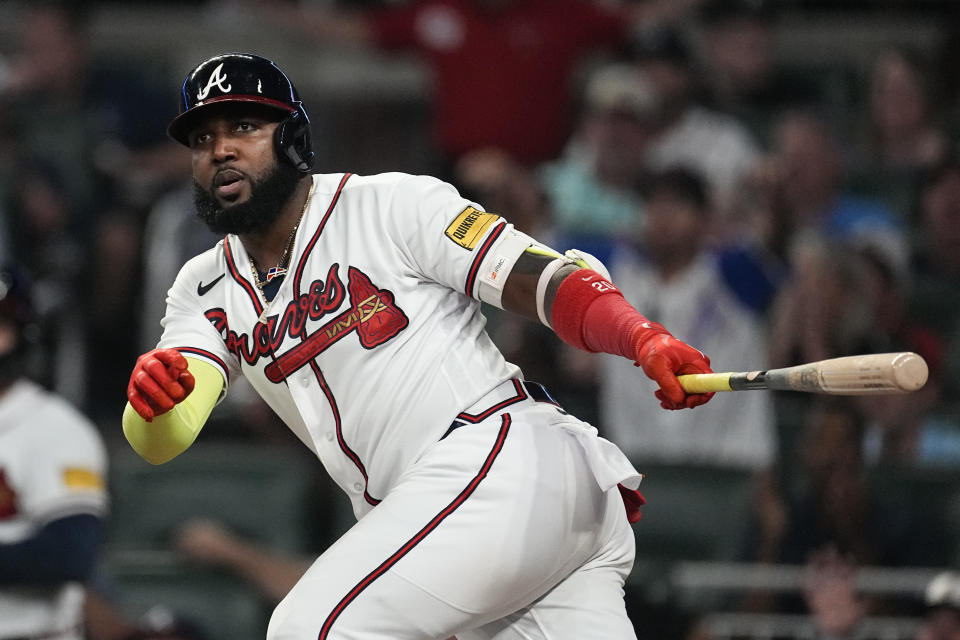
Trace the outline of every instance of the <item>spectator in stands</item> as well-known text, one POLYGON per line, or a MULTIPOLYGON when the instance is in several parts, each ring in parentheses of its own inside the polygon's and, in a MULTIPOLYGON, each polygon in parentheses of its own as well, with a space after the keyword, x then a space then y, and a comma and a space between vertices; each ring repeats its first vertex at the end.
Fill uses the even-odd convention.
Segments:
POLYGON ((171 180, 189 175, 189 165, 175 145, 163 136, 164 126, 176 109, 148 79, 155 71, 143 60, 133 63, 128 59, 97 57, 92 49, 89 31, 91 10, 86 3, 57 0, 43 0, 27 4, 17 30, 18 46, 4 62, 5 70, 0 87, 0 99, 24 155, 38 158, 58 169, 80 215, 91 215, 115 189, 131 200, 146 202, 153 193, 148 187, 161 188, 171 180), (104 179, 111 181, 107 190, 102 189, 104 179))
POLYGON ((832 546, 813 553, 805 565, 801 581, 802 595, 816 626, 819 636, 825 640, 853 637, 867 613, 868 603, 856 590, 855 583, 857 568, 848 556, 843 556, 832 546))
POLYGON ((710 0, 701 7, 698 24, 702 27, 702 48, 698 56, 703 72, 706 105, 734 116, 744 123, 758 140, 767 141, 771 121, 776 114, 789 106, 822 102, 822 91, 814 74, 804 76, 786 67, 776 56, 776 40, 777 2, 773 0, 710 0))
POLYGON ((874 58, 868 81, 867 109, 869 113, 870 135, 868 143, 874 167, 911 171, 930 167, 942 160, 947 150, 946 136, 938 121, 938 111, 931 84, 931 76, 920 54, 907 48, 891 48, 883 51, 874 58))
MULTIPOLYGON (((804 582, 804 596, 816 626, 819 638, 841 640, 863 637, 859 629, 865 617, 869 612, 867 604, 856 588, 857 571, 855 566, 835 552, 820 554, 808 564, 804 582)), ((914 640, 960 640, 960 577, 957 573, 945 571, 936 575, 928 584, 923 595, 923 616, 914 636, 914 640)))
MULTIPOLYGON (((105 406, 115 406, 115 393, 122 393, 123 382, 107 380, 115 369, 100 361, 96 387, 84 386, 92 374, 83 370, 84 352, 89 349, 108 356, 133 345, 136 327, 123 312, 113 313, 113 305, 128 311, 134 304, 139 257, 140 229, 139 209, 173 180, 189 175, 189 161, 162 132, 176 107, 149 82, 152 70, 147 63, 95 55, 89 29, 92 9, 85 3, 54 0, 26 3, 16 27, 17 46, 6 60, 0 91, 0 106, 14 146, 8 153, 29 160, 4 169, 12 172, 2 178, 14 186, 7 213, 14 222, 12 247, 18 260, 38 268, 38 279, 60 285, 60 291, 76 294, 67 300, 74 322, 87 321, 56 337, 66 343, 60 351, 72 351, 69 360, 57 358, 53 385, 97 420, 100 416, 99 394, 110 394, 105 406), (49 239, 41 234, 54 231, 49 239)), ((43 303, 43 289, 37 295, 43 303)))
POLYGON ((939 102, 932 86, 933 75, 924 57, 919 51, 906 47, 891 47, 883 50, 873 58, 866 82, 866 95, 857 121, 862 124, 859 141, 854 151, 852 179, 864 189, 883 199, 905 218, 910 215, 917 185, 923 173, 941 162, 948 151, 948 140, 939 102))
MULTIPOLYGON (((669 324, 688 343, 709 352, 716 370, 749 370, 766 368, 766 334, 758 318, 735 297, 719 269, 716 253, 708 241, 712 208, 704 180, 694 171, 676 167, 655 175, 644 192, 647 204, 645 221, 635 242, 625 242, 608 265, 612 275, 630 303, 646 309, 650 319, 669 324)), ((655 403, 648 402, 629 381, 629 361, 625 368, 611 359, 601 361, 601 427, 638 464, 645 460, 671 463, 727 466, 763 472, 773 467, 777 444, 770 397, 764 393, 713 398, 710 410, 697 415, 660 417, 655 403)))
MULTIPOLYGON (((850 344, 827 344, 828 334, 843 338, 839 333, 849 328, 827 321, 825 314, 839 315, 839 309, 824 297, 835 290, 840 281, 827 282, 822 279, 830 272, 837 278, 850 276, 841 260, 851 248, 871 247, 885 257, 899 274, 904 271, 908 253, 906 236, 901 221, 881 202, 854 194, 846 189, 844 180, 846 175, 840 142, 825 122, 811 112, 790 110, 781 115, 776 123, 773 150, 749 177, 734 209, 740 219, 731 216, 725 221, 730 229, 750 239, 761 261, 776 261, 790 276, 780 288, 776 304, 782 309, 774 310, 771 349, 771 366, 782 366, 839 355, 836 349, 850 344)), ((835 291, 836 296, 844 298, 849 292, 835 291)), ((857 318, 851 315, 841 320, 853 321, 857 318)))
POLYGON ((917 633, 916 640, 960 640, 960 574, 953 572, 944 572, 937 575, 929 584, 925 592, 924 602, 926 609, 924 621, 917 633))
POLYGON ((722 210, 726 207, 743 178, 755 165, 760 158, 760 150, 752 133, 734 117, 707 107, 698 99, 702 87, 694 56, 684 36, 677 29, 641 30, 632 41, 630 58, 653 84, 659 97, 665 118, 656 141, 652 144, 648 153, 649 166, 655 171, 681 165, 695 168, 707 181, 712 204, 722 210))
POLYGON ((836 553, 858 566, 899 566, 930 565, 942 550, 926 548, 928 542, 916 532, 925 528, 925 523, 914 519, 914 515, 894 507, 887 497, 873 494, 863 457, 864 417, 850 398, 824 396, 811 399, 811 408, 805 415, 795 452, 796 460, 784 459, 781 476, 784 480, 777 490, 780 494, 758 502, 756 539, 749 542, 747 556, 753 561, 803 565, 816 552, 836 553))
POLYGON ((867 462, 914 466, 960 465, 960 426, 935 414, 942 395, 943 380, 944 340, 933 327, 912 314, 907 302, 912 282, 903 265, 896 264, 874 248, 868 246, 858 249, 850 256, 856 263, 852 298, 857 299, 856 312, 863 314, 860 336, 851 349, 852 353, 873 353, 907 351, 917 352, 927 361, 930 376, 923 388, 907 395, 894 394, 860 398, 858 404, 867 421, 866 444, 867 462))
POLYGON ((759 198, 768 210, 760 215, 767 217, 768 245, 780 244, 784 249, 795 236, 807 232, 842 242, 871 240, 903 259, 906 252, 906 242, 901 219, 881 201, 856 194, 847 188, 848 169, 844 161, 844 141, 816 111, 799 109, 785 111, 777 118, 770 155, 754 175, 761 183, 752 185, 758 190, 751 195, 759 198))
POLYGON ((597 69, 588 80, 584 95, 585 108, 581 121, 562 158, 541 166, 540 177, 556 232, 565 238, 563 244, 589 249, 604 261, 610 244, 635 230, 643 216, 643 203, 634 186, 642 181, 647 171, 647 154, 658 133, 662 114, 656 90, 639 69, 626 65, 612 65, 597 69))
POLYGON ((87 327, 86 316, 75 312, 83 303, 78 280, 86 270, 88 249, 85 234, 80 228, 83 218, 77 211, 77 205, 68 188, 67 180, 55 166, 40 160, 24 158, 18 170, 17 182, 12 186, 8 201, 12 246, 8 255, 30 272, 33 284, 33 300, 37 314, 37 321, 43 330, 43 343, 37 346, 42 355, 42 370, 34 372, 41 384, 55 389, 75 404, 82 405, 85 400, 81 374, 84 356, 83 341, 87 327))
POLYGON ((943 372, 943 402, 954 407, 960 400, 960 161, 951 157, 926 173, 921 188, 917 215, 919 224, 912 264, 913 287, 907 305, 912 318, 936 331, 943 342, 944 355, 943 372))
POLYGON ((376 46, 382 50, 408 50, 419 55, 431 73, 434 141, 447 167, 466 153, 492 147, 505 151, 516 161, 529 166, 557 157, 571 131, 576 74, 591 55, 608 54, 624 43, 636 25, 675 21, 690 15, 703 0, 654 0, 638 3, 601 3, 588 0, 421 0, 372 10, 350 12, 305 6, 297 9, 284 2, 262 2, 264 18, 308 34, 323 42, 337 41, 376 46))
POLYGON ((658 98, 652 85, 637 68, 622 64, 599 65, 588 76, 582 96, 583 110, 561 158, 541 164, 532 172, 502 153, 478 152, 464 156, 458 167, 459 181, 472 191, 482 194, 484 202, 495 202, 488 208, 520 213, 520 220, 536 221, 532 229, 521 226, 527 232, 536 231, 548 237, 564 236, 561 244, 579 243, 598 244, 601 252, 608 250, 608 243, 633 229, 641 204, 633 186, 644 176, 647 149, 655 136, 661 115, 658 98))

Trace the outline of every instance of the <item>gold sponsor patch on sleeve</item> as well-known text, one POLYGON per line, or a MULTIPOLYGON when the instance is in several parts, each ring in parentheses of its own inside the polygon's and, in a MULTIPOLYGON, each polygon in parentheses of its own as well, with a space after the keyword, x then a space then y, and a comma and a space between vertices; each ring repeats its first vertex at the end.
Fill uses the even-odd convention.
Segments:
POLYGON ((63 470, 63 478, 64 484, 72 489, 78 489, 82 490, 87 489, 100 490, 104 488, 104 480, 101 474, 91 469, 68 467, 63 470))
POLYGON ((457 244, 469 250, 473 250, 486 230, 500 217, 496 214, 486 213, 468 205, 451 223, 445 231, 445 235, 457 244))

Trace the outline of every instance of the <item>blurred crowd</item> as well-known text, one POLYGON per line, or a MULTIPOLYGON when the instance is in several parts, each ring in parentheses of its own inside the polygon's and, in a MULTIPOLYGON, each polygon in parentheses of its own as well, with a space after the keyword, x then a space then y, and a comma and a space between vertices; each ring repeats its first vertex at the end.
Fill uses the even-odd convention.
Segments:
MULTIPOLYGON (((952 3, 928 3, 944 30, 937 41, 891 42, 830 66, 779 56, 778 35, 806 11, 854 12, 867 21, 895 10, 908 22, 912 3, 731 0, 435 0, 349 2, 268 0, 220 1, 211 4, 223 15, 239 11, 300 46, 296 54, 304 65, 322 50, 414 55, 428 77, 422 118, 383 123, 399 112, 361 107, 331 123, 304 91, 323 171, 432 173, 453 183, 461 192, 552 247, 581 249, 601 258, 633 306, 709 356, 716 371, 758 370, 859 353, 915 351, 929 363, 929 382, 915 394, 856 398, 753 392, 722 395, 693 412, 663 413, 643 376, 624 360, 578 352, 556 340, 548 330, 489 308, 489 330, 510 360, 631 455, 642 472, 644 463, 740 469, 753 477, 753 520, 736 561, 804 564, 834 579, 848 566, 949 567, 960 563, 960 516, 922 512, 879 479, 910 472, 954 474, 953 500, 960 500, 960 111, 952 3), (399 148, 412 129, 422 132, 428 153, 416 166, 405 166, 399 148), (367 127, 389 137, 364 154, 350 148, 367 127), (341 166, 338 148, 349 158, 369 158, 368 166, 341 166)), ((0 253, 19 262, 31 274, 44 340, 30 371, 35 379, 69 399, 99 425, 107 442, 117 442, 127 376, 135 358, 159 336, 164 294, 182 262, 218 241, 193 216, 188 154, 164 135, 177 101, 169 61, 133 52, 103 54, 89 28, 112 3, 24 2, 17 26, 0 45, 0 253)), ((233 398, 219 409, 206 437, 282 438, 274 416, 238 385, 233 398)), ((754 596, 742 605, 756 611, 827 610, 843 597, 786 602, 754 596)), ((847 618, 900 610, 886 602, 857 602, 847 618)), ((924 634, 923 639, 960 637, 957 620, 951 635, 924 634)))

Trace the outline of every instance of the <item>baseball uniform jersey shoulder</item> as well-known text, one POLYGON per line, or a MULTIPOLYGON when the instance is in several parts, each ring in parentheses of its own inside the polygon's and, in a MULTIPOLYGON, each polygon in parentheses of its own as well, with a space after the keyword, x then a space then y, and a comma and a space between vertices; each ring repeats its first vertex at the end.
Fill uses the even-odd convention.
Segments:
POLYGON ((333 477, 352 498, 358 516, 380 501, 406 466, 441 436, 458 413, 520 370, 506 362, 486 334, 478 296, 479 276, 512 225, 460 196, 451 185, 430 177, 390 173, 371 176, 345 174, 315 175, 309 204, 297 232, 287 275, 274 299, 268 303, 257 289, 248 255, 238 237, 228 236, 221 244, 186 264, 170 292, 160 347, 174 347, 219 366, 225 377, 242 374, 306 445, 317 454, 333 477))
MULTIPOLYGON (((29 539, 44 525, 58 518, 81 514, 103 515, 108 507, 105 481, 107 464, 104 444, 94 425, 66 402, 31 382, 21 381, 12 386, 0 399, 0 544, 15 544, 29 539)), ((82 589, 79 585, 69 584, 47 589, 0 588, 0 637, 39 637, 54 631, 77 628, 81 619, 82 589)))

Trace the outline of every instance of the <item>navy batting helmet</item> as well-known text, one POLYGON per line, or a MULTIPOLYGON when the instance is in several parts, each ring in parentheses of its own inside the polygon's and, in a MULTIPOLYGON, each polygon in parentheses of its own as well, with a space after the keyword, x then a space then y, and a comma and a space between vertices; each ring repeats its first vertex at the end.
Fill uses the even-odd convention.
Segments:
POLYGON ((293 84, 278 66, 268 59, 248 53, 229 53, 216 56, 201 63, 187 76, 182 86, 179 113, 168 126, 168 135, 182 144, 188 145, 188 133, 196 123, 199 115, 212 105, 230 102, 250 103, 277 110, 286 115, 280 121, 275 133, 275 144, 278 155, 304 173, 311 171, 314 155, 311 144, 309 119, 293 84))

